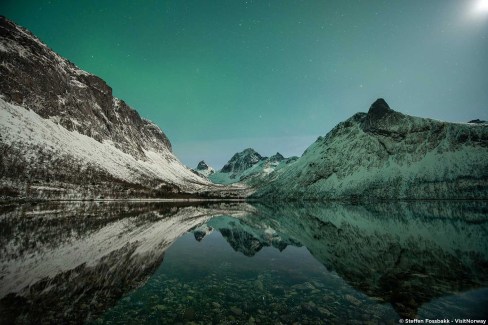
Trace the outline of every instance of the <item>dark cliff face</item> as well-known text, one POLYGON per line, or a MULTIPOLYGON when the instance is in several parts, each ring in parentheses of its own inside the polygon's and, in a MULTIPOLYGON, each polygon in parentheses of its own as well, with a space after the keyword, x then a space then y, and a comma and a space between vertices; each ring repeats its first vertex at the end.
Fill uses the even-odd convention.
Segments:
POLYGON ((156 151, 171 150, 171 144, 163 132, 154 124, 140 117, 138 113, 124 102, 113 97, 112 90, 103 80, 80 69, 67 60, 59 56, 28 31, 16 25, 4 17, 0 17, 0 76, 0 93, 6 101, 33 110, 42 117, 55 121, 70 131, 75 130, 80 133, 91 137, 100 142, 107 140, 112 141, 116 147, 124 152, 140 158, 144 156, 143 149, 156 151))

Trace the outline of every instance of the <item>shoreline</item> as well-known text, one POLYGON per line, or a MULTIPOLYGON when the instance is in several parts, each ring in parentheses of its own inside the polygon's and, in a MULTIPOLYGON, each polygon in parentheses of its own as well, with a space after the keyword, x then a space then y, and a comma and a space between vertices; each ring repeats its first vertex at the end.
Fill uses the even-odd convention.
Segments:
POLYGON ((396 199, 375 199, 363 200, 333 199, 302 199, 280 200, 257 199, 251 198, 128 198, 118 199, 115 198, 111 199, 0 199, 0 205, 15 204, 32 204, 56 202, 60 203, 81 202, 114 202, 145 203, 183 203, 224 202, 247 203, 269 203, 273 204, 308 203, 340 203, 356 205, 379 203, 401 203, 424 202, 488 202, 488 198, 474 199, 457 198, 447 199, 425 198, 427 199, 410 199, 406 198, 396 199))

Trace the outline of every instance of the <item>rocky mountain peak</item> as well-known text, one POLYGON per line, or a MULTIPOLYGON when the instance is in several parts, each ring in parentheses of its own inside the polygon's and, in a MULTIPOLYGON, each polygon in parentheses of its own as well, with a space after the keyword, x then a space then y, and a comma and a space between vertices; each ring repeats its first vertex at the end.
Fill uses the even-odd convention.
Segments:
POLYGON ((371 105, 368 113, 358 113, 338 125, 325 136, 311 145, 297 161, 284 167, 253 194, 255 198, 265 197, 273 200, 305 198, 305 195, 314 200, 318 198, 365 198, 372 200, 382 198, 406 198, 410 199, 437 198, 485 198, 488 194, 488 125, 482 124, 475 120, 471 123, 451 123, 425 118, 410 116, 391 109, 384 99, 379 99, 371 105))
POLYGON ((368 117, 370 117, 370 119, 381 119, 381 118, 389 113, 393 112, 393 111, 389 106, 386 101, 382 98, 378 98, 370 107, 368 113, 368 117))
POLYGON ((206 162, 202 160, 202 161, 199 162, 196 169, 199 170, 205 170, 209 169, 209 166, 205 163, 206 162))
POLYGON ((289 164, 296 161, 299 157, 294 157, 286 158, 278 152, 270 157, 264 157, 252 149, 249 148, 239 153, 236 153, 221 170, 213 174, 208 178, 213 182, 219 184, 230 184, 238 182, 241 182, 251 186, 257 186, 265 182, 269 175, 275 171, 280 169, 289 164))
POLYGON ((193 171, 200 175, 207 177, 208 177, 215 172, 213 168, 209 166, 203 160, 199 162, 197 166, 193 171))
POLYGON ((246 155, 256 155, 260 156, 259 153, 258 153, 252 148, 248 148, 244 149, 241 153, 241 154, 246 155))
POLYGON ((268 160, 272 162, 279 162, 284 160, 286 158, 278 152, 275 155, 271 156, 268 160))
POLYGON ((367 114, 366 115, 362 125, 364 131, 371 131, 379 128, 380 129, 388 128, 389 124, 393 123, 395 120, 395 116, 398 117, 399 113, 397 113, 388 106, 387 102, 383 98, 379 98, 371 105, 367 114))
POLYGON ((227 173, 234 172, 238 172, 243 171, 258 163, 258 162, 267 158, 262 156, 253 149, 252 148, 248 148, 239 153, 236 153, 222 169, 221 172, 227 173))

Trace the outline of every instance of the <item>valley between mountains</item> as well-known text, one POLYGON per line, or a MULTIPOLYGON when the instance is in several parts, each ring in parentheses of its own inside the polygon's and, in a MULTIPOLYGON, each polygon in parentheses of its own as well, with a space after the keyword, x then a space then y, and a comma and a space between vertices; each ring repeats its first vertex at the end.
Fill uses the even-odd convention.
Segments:
POLYGON ((365 200, 488 199, 488 123, 478 120, 462 123, 452 123, 406 115, 393 109, 381 98, 372 103, 366 113, 357 113, 311 144, 300 157, 285 157, 279 153, 267 158, 250 148, 236 154, 219 170, 215 170, 203 161, 193 170, 183 165, 173 153, 170 141, 158 126, 142 117, 122 100, 113 96, 111 88, 102 79, 83 70, 57 54, 30 32, 4 17, 0 17, 0 198, 4 200, 32 199, 37 200, 64 199, 203 199, 304 200, 365 200))

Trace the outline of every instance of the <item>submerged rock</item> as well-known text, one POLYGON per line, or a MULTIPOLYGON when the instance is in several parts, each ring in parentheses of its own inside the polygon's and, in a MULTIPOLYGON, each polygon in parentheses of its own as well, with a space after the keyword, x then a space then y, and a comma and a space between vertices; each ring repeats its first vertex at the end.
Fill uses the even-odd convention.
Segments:
POLYGON ((242 315, 243 311, 239 308, 235 306, 231 306, 233 307, 230 307, 230 311, 234 314, 238 316, 242 315))

